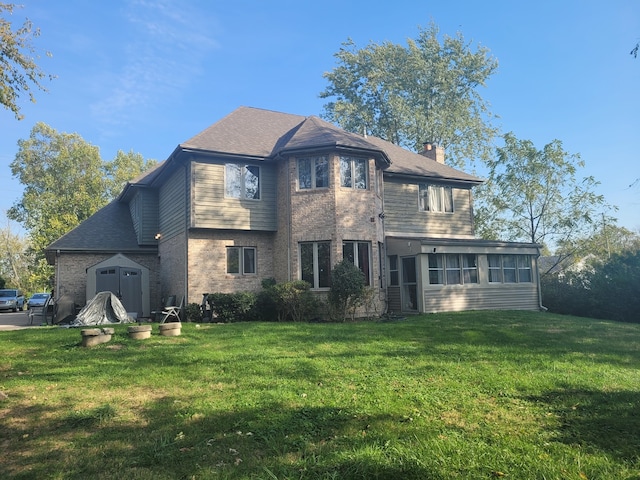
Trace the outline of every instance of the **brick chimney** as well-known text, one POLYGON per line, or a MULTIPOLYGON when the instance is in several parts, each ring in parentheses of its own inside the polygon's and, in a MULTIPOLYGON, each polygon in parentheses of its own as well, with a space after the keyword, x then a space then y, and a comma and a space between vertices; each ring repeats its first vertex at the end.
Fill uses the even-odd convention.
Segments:
POLYGON ((425 142, 423 145, 424 148, 420 154, 435 161, 439 163, 444 164, 444 149, 432 142, 425 142))

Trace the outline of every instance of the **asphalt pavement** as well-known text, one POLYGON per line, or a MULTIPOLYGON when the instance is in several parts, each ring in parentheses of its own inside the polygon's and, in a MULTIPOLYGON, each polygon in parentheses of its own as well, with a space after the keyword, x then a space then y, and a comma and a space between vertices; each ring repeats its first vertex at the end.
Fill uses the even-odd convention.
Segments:
POLYGON ((33 324, 31 324, 29 315, 27 311, 11 312, 2 311, 0 314, 0 331, 15 330, 36 327, 41 325, 41 317, 34 317, 33 324))

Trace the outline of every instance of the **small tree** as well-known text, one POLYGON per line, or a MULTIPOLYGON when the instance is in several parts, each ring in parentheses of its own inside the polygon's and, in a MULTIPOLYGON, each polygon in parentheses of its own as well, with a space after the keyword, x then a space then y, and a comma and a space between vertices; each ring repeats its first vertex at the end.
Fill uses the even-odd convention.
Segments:
POLYGON ((365 277, 361 270, 352 263, 347 260, 341 260, 333 269, 331 273, 331 286, 328 298, 332 315, 343 322, 349 312, 353 320, 355 316, 355 310, 362 302, 365 290, 365 277))

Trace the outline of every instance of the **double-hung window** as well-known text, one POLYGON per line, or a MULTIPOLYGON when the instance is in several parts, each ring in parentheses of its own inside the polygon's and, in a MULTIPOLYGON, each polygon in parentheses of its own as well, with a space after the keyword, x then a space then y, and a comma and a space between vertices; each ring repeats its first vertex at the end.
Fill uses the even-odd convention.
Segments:
POLYGON ((256 247, 227 247, 227 274, 244 275, 256 275, 256 247))
POLYGON ((242 199, 260 200, 260 166, 227 163, 225 166, 225 193, 226 197, 242 199))
POLYGON ((345 241, 343 244, 343 259, 347 260, 352 263, 360 269, 364 275, 365 279, 365 283, 367 286, 371 284, 370 253, 370 243, 368 242, 345 241))
POLYGON ((428 254, 429 276, 429 284, 438 285, 474 284, 478 283, 478 275, 477 256, 474 254, 428 254))
POLYGON ((327 188, 329 185, 329 167, 328 158, 325 156, 318 156, 316 157, 302 158, 298 159, 297 165, 298 167, 298 188, 301 190, 323 188, 327 188))
POLYGON ((452 188, 448 186, 429 184, 419 184, 419 209, 422 211, 451 213, 454 211, 453 196, 452 188))
POLYGON ((314 289, 325 288, 329 288, 331 284, 330 279, 331 267, 330 242, 305 242, 300 244, 300 278, 310 284, 314 289))
POLYGON ((341 186, 356 189, 368 189, 368 159, 350 157, 346 156, 340 156, 340 170, 341 186))
POLYGON ((530 255, 496 255, 487 255, 489 280, 490 283, 528 283, 532 282, 532 274, 531 259, 530 255))

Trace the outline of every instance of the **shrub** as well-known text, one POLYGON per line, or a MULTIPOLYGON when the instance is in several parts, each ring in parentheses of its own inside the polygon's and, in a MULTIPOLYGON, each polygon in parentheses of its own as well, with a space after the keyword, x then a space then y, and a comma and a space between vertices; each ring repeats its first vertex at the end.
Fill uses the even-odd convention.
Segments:
POLYGON ((208 296, 207 301, 211 306, 213 314, 218 321, 226 323, 246 321, 251 319, 250 315, 256 301, 256 295, 250 292, 239 292, 235 293, 213 293, 208 296))
POLYGON ((274 278, 267 278, 262 281, 263 290, 262 290, 256 294, 256 299, 253 310, 253 318, 259 321, 276 321, 278 316, 277 309, 277 303, 275 291, 273 287, 277 284, 274 278))
POLYGON ((307 281, 297 280, 274 285, 271 290, 277 311, 277 317, 278 321, 291 321, 298 322, 307 320, 314 314, 317 304, 314 296, 310 290, 310 285, 307 281))
POLYGON ((201 306, 196 303, 188 303, 185 308, 185 313, 186 319, 184 321, 197 323, 202 321, 202 315, 201 306))
POLYGON ((347 260, 342 260, 332 269, 331 276, 331 286, 328 299, 332 316, 340 321, 344 321, 349 311, 352 319, 355 317, 355 312, 358 306, 362 305, 364 297, 365 287, 365 281, 364 274, 352 263, 347 260))

